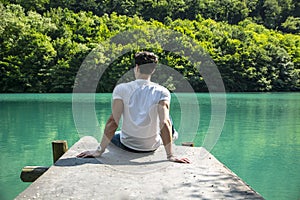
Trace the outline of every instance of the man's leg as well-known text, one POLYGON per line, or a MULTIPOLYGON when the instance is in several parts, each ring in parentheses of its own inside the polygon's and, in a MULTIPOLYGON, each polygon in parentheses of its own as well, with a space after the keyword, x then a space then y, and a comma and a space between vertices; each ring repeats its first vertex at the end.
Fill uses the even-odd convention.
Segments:
POLYGON ((126 146, 123 145, 120 140, 120 131, 117 131, 113 137, 111 141, 112 143, 118 147, 119 147, 124 150, 126 150, 126 146))

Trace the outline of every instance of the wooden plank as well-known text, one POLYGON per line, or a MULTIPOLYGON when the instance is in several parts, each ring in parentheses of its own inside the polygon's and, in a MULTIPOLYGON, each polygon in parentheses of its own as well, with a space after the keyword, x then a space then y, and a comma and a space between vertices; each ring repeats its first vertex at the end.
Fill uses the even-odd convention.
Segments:
POLYGON ((194 147, 194 143, 192 142, 184 142, 183 141, 182 146, 185 146, 194 147))
POLYGON ((55 163, 66 151, 67 153, 68 148, 67 141, 65 140, 56 140, 52 142, 52 146, 53 158, 53 163, 55 163))
POLYGON ((25 166, 22 170, 20 177, 23 182, 33 182, 43 174, 49 169, 49 167, 43 166, 25 166))

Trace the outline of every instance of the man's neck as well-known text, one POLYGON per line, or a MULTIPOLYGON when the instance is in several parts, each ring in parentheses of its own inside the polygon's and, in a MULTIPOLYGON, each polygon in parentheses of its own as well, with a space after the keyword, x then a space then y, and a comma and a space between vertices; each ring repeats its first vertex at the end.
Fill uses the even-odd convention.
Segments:
POLYGON ((140 74, 135 78, 137 79, 141 79, 150 81, 151 77, 151 75, 144 74, 140 74))

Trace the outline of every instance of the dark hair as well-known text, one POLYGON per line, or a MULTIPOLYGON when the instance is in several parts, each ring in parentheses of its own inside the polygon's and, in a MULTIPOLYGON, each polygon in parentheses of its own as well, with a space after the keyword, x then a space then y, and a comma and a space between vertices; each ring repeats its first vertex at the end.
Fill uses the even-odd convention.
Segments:
POLYGON ((135 60, 135 65, 138 65, 142 74, 151 74, 155 68, 158 62, 158 56, 151 52, 145 51, 141 52, 139 52, 135 54, 134 58, 135 60))

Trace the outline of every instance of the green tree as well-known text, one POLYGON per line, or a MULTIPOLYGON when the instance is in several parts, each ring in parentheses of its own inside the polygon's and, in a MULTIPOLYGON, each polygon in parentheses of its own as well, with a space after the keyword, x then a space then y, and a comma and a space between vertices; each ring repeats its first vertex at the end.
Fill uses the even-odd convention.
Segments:
MULTIPOLYGON (((159 55, 162 64, 167 65, 183 75, 184 80, 188 80, 196 91, 208 91, 203 78, 195 68, 201 67, 201 63, 190 63, 190 57, 181 55, 175 45, 171 52, 163 51, 162 46, 170 41, 176 42, 189 50, 188 54, 207 52, 217 65, 222 75, 227 91, 300 91, 300 36, 296 34, 284 34, 253 22, 261 18, 263 23, 267 2, 271 3, 274 1, 223 1, 225 2, 191 0, 176 2, 141 0, 132 2, 145 5, 145 9, 125 2, 105 1, 94 1, 97 5, 102 2, 102 7, 95 8, 95 13, 104 8, 112 14, 104 14, 100 17, 95 15, 91 12, 75 11, 61 7, 60 2, 51 1, 59 8, 51 8, 42 14, 35 11, 25 10, 21 5, 5 4, 0 4, 0 49, 0 85, 1 92, 71 92, 78 84, 75 79, 76 74, 81 77, 85 72, 78 72, 81 65, 86 64, 88 70, 100 70, 99 65, 110 64, 101 79, 97 91, 102 92, 110 92, 119 79, 131 68, 134 51, 140 50, 137 44, 143 45, 148 50, 153 51, 159 55), (136 31, 142 33, 144 37, 132 36, 125 36, 120 40, 127 42, 111 44, 104 42, 124 31, 136 31), (117 14, 110 9, 109 4, 115 5, 125 12, 126 8, 131 9, 126 11, 136 13, 131 17, 117 14), (96 57, 85 60, 93 48, 99 48, 96 57), (161 30, 169 29, 182 33, 182 35, 171 34, 167 35, 161 30), (153 36, 164 35, 159 42, 152 40, 153 36), (120 52, 129 52, 119 58, 111 59, 120 52), (195 10, 191 13, 186 13, 194 3, 195 10), (248 11, 255 19, 247 18, 237 22, 247 16, 248 11), (192 20, 174 18, 197 18, 192 20), (228 24, 228 18, 231 23, 237 23, 237 25, 228 24), (147 28, 161 28, 154 31, 147 28), (161 18, 168 24, 160 23, 161 18), (149 18, 147 22, 141 16, 149 18), (196 46, 203 46, 199 50, 196 46), (212 19, 223 20, 219 22, 212 19), (97 47, 100 42, 102 47, 97 47)), ((282 16, 269 15, 275 29, 284 18, 287 12, 294 12, 296 8, 296 1, 283 0, 274 7, 268 7, 271 14, 278 8, 282 16)), ((180 90, 180 81, 174 79, 175 75, 172 71, 168 77, 154 77, 157 81, 173 90, 180 90)), ((298 31, 297 18, 290 17, 280 26, 286 31, 298 31)), ((69 6, 73 9, 83 1, 69 1, 69 6)), ((98 72, 90 76, 92 80, 96 81, 98 72)), ((89 83, 89 78, 83 82, 89 83)))
POLYGON ((296 17, 296 18, 292 16, 289 16, 284 23, 281 24, 283 30, 288 33, 292 33, 297 34, 295 33, 300 33, 300 17, 296 17))
POLYGON ((40 92, 44 90, 42 81, 46 75, 44 72, 49 65, 51 65, 52 60, 56 53, 51 44, 51 39, 45 35, 47 32, 56 27, 49 23, 49 18, 42 18, 39 14, 32 12, 28 13, 28 16, 26 17, 23 9, 17 5, 7 6, 7 9, 1 6, 3 19, 1 22, 2 31, 1 32, 1 38, 3 42, 1 45, 1 55, 2 59, 1 64, 1 70, 3 71, 1 79, 2 91, 27 92, 32 92, 35 90, 40 92))
POLYGON ((35 11, 41 13, 45 12, 48 8, 48 3, 49 5, 50 0, 10 0, 5 4, 18 4, 22 6, 25 10, 26 11, 35 11))

